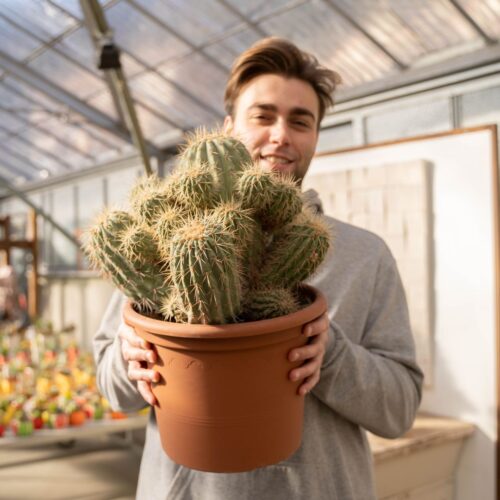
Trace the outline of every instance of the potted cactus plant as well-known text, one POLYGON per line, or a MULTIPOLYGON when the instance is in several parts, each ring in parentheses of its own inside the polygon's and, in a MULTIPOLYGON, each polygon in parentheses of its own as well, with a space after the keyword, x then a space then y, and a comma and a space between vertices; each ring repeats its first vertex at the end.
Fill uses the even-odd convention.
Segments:
POLYGON ((287 374, 294 365, 287 360, 288 350, 306 343, 301 333, 302 326, 326 311, 326 303, 319 291, 301 284, 321 263, 330 245, 330 235, 323 221, 303 206, 299 189, 291 179, 268 172, 253 163, 244 145, 237 140, 219 133, 197 132, 180 156, 176 171, 165 180, 151 177, 140 180, 130 193, 130 210, 106 210, 88 232, 84 248, 92 263, 113 281, 130 299, 124 311, 124 320, 157 349, 158 360, 152 367, 160 373, 160 381, 152 388, 159 404, 155 410, 164 450, 175 461, 192 468, 217 472, 243 471, 277 462, 292 454, 300 446, 304 401, 297 394, 297 384, 288 380, 287 374))

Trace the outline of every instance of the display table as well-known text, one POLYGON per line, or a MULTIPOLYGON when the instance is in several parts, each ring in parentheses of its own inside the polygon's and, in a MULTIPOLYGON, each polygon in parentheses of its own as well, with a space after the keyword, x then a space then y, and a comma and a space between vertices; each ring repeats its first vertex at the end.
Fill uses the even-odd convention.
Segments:
POLYGON ((106 436, 115 433, 129 432, 138 429, 145 428, 148 419, 148 415, 135 415, 120 419, 106 419, 86 422, 83 426, 69 427, 58 429, 41 429, 36 431, 30 436, 17 437, 12 435, 6 435, 0 439, 0 449, 5 448, 26 446, 26 447, 43 444, 60 443, 92 437, 106 436))
POLYGON ((459 456, 463 443, 474 431, 474 425, 457 420, 420 414, 417 418, 411 430, 402 437, 397 439, 385 439, 369 434, 368 438, 373 453, 378 500, 398 500, 402 498, 410 498, 414 500, 452 500, 453 496, 454 475, 459 456))

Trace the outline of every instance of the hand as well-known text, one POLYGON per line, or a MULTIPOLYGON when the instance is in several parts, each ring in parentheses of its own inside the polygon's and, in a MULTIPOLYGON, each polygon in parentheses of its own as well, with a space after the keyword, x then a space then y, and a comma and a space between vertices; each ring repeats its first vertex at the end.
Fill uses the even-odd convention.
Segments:
POLYGON ((136 381, 139 392, 146 402, 153 406, 157 403, 156 399, 151 389, 151 382, 159 382, 159 373, 150 369, 144 368, 145 362, 154 363, 156 360, 156 352, 151 349, 151 345, 136 334, 134 329, 122 323, 118 331, 121 342, 121 350, 123 358, 128 362, 128 378, 133 381, 136 381))
POLYGON ((290 380, 295 381, 303 380, 303 383, 299 386, 298 395, 304 395, 311 391, 318 382, 320 378, 320 371, 328 340, 328 334, 329 320, 326 312, 323 315, 303 326, 302 334, 308 337, 309 341, 305 346, 293 349, 289 352, 288 359, 292 362, 303 360, 304 362, 301 366, 290 371, 289 376, 290 380))

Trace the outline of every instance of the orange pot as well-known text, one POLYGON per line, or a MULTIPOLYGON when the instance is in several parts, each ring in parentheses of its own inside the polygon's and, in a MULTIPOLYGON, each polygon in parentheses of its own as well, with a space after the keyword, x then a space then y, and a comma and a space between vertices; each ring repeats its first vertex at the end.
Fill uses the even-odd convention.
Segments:
POLYGON ((289 381, 288 373, 301 363, 290 363, 287 358, 290 349, 306 343, 307 338, 301 335, 302 326, 326 312, 326 301, 322 294, 314 288, 307 286, 303 288, 314 300, 310 305, 290 315, 272 319, 245 323, 220 325, 199 325, 172 323, 154 319, 138 314, 129 302, 124 309, 124 321, 134 328, 139 335, 154 346, 158 355, 156 363, 149 366, 160 373, 160 382, 154 385, 153 391, 158 401, 155 411, 163 449, 172 460, 189 468, 214 472, 238 472, 250 470, 282 461, 295 452, 300 445, 302 433, 304 398, 297 394, 298 383, 289 381))

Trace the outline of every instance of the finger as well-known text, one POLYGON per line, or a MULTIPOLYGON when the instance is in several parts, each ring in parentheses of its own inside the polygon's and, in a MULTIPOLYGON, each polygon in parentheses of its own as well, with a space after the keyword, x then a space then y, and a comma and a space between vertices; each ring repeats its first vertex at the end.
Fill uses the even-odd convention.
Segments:
POLYGON ((289 361, 294 362, 301 360, 305 360, 313 358, 320 356, 323 357, 325 352, 325 347, 323 342, 322 342, 316 337, 309 344, 291 350, 288 357, 289 361))
POLYGON ((148 349, 151 347, 150 344, 139 336, 134 329, 123 323, 119 326, 118 334, 121 339, 127 341, 131 346, 139 348, 148 349))
POLYGON ((128 377, 130 380, 137 381, 155 382, 155 383, 159 381, 159 374, 155 370, 149 369, 142 367, 138 361, 130 361, 128 365, 128 377))
POLYGON ((145 400, 148 403, 152 406, 156 405, 157 401, 151 389, 151 384, 145 381, 139 381, 137 384, 138 390, 141 395, 145 400))
POLYGON ((316 336, 329 328, 329 321, 328 316, 325 312, 323 315, 312 321, 304 325, 302 332, 305 336, 316 336))
POLYGON ((155 362, 157 358, 155 351, 132 347, 125 341, 122 345, 122 353, 125 360, 130 361, 143 361, 151 363, 155 362))
POLYGON ((316 372, 320 373, 321 362, 321 358, 313 358, 315 359, 306 363, 301 366, 290 371, 289 376, 290 380, 295 381, 300 381, 307 378, 311 376, 316 372))
POLYGON ((298 390, 298 394, 303 396, 310 392, 316 385, 319 381, 320 377, 318 372, 317 372, 305 380, 305 382, 300 385, 298 390))

